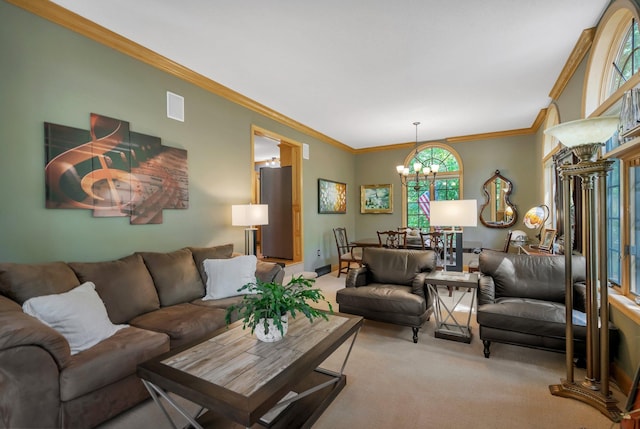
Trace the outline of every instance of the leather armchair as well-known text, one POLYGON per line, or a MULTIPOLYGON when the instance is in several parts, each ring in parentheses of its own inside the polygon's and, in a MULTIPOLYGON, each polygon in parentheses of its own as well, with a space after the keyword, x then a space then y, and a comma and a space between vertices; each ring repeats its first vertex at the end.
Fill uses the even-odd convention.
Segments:
POLYGON ((432 305, 433 301, 428 291, 425 281, 427 274, 436 269, 436 253, 431 250, 411 250, 368 247, 363 249, 362 267, 350 270, 345 283, 346 287, 337 291, 336 298, 340 312, 359 315, 368 319, 412 327, 414 344, 418 342, 418 330, 429 318, 433 311, 432 305))
MULTIPOLYGON (((479 265, 480 277, 478 291, 477 321, 480 326, 480 337, 484 345, 484 356, 489 358, 491 342, 507 343, 561 352, 565 352, 565 323, 566 319, 565 300, 565 262, 564 255, 553 255, 545 256, 537 255, 513 254, 484 250, 479 254, 479 265)), ((574 308, 573 313, 575 354, 584 356, 586 336, 585 321, 585 258, 574 254, 572 258, 574 308)))

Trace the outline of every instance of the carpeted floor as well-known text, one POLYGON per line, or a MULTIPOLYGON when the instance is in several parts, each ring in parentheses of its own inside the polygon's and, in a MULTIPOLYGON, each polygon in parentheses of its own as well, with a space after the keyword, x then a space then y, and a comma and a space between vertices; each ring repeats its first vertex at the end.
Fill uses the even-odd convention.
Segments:
MULTIPOLYGON (((434 323, 432 318, 421 330, 418 344, 413 344, 411 328, 366 321, 358 336, 345 370, 347 385, 315 424, 314 429, 469 428, 532 428, 608 429, 619 427, 593 408, 578 401, 550 395, 548 386, 559 382, 565 376, 564 355, 509 345, 493 344, 491 359, 484 359, 481 342, 475 334, 470 345, 433 337, 434 323)), ((162 429, 171 427, 155 404, 148 401, 103 425, 101 429, 152 428, 162 429)), ((315 285, 322 289, 336 311, 335 291, 344 286, 344 274, 337 280, 335 272, 318 278, 315 285)), ((326 361, 324 367, 338 370, 347 349, 346 344, 326 361)), ((613 395, 624 405, 624 395, 613 385, 613 395)), ((584 372, 576 370, 576 380, 584 376, 584 372)), ((469 304, 470 293, 466 293, 463 303, 469 304)), ((190 409, 195 409, 194 405, 181 400, 190 409)), ((476 331, 474 315, 471 324, 476 331)))

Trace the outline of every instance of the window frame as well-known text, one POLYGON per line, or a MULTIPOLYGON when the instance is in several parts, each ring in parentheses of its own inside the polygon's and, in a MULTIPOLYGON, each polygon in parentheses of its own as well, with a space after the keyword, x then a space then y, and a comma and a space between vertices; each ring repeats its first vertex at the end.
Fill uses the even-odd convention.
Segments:
MULTIPOLYGON (((456 171, 439 171, 436 176, 436 181, 454 178, 458 179, 459 187, 459 199, 463 199, 464 193, 463 181, 464 173, 463 175, 464 170, 461 157, 455 149, 449 145, 439 142, 431 142, 427 143, 423 143, 417 147, 417 152, 421 152, 433 148, 439 148, 450 152, 456 159, 459 169, 456 171)), ((408 221, 408 203, 407 186, 402 186, 402 227, 407 227, 408 221)), ((403 165, 412 168, 410 164, 416 155, 416 151, 414 148, 404 159, 403 165)))
MULTIPOLYGON (((599 23, 593 42, 585 76, 583 103, 583 117, 590 117, 619 114, 622 98, 625 93, 640 84, 640 72, 637 72, 617 89, 612 88, 612 75, 616 72, 612 64, 616 60, 634 19, 639 22, 640 8, 631 0, 617 0, 608 7, 599 23)), ((635 295, 631 293, 630 282, 630 258, 625 250, 630 242, 629 194, 629 167, 640 165, 640 137, 604 152, 602 157, 620 160, 619 190, 620 194, 619 219, 620 225, 619 248, 621 256, 620 263, 620 285, 613 284, 610 296, 612 305, 640 324, 640 307, 635 302, 635 295)), ((608 229, 610 217, 608 213, 606 222, 608 229)), ((608 237, 607 249, 611 243, 610 237, 608 237)), ((607 180, 607 191, 611 188, 607 180)), ((635 289, 640 290, 640 285, 635 289)))

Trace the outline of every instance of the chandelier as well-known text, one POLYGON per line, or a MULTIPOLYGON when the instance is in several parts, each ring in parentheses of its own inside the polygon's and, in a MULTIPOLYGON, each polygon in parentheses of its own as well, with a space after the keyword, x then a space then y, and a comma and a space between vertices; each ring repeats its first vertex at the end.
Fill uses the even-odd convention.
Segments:
POLYGON ((429 177, 432 173, 432 179, 431 184, 433 184, 440 167, 438 164, 433 164, 429 166, 424 165, 417 157, 419 151, 418 148, 418 126, 421 122, 414 122, 413 124, 416 128, 415 151, 414 155, 413 172, 411 172, 410 168, 403 165, 396 166, 397 173, 399 174, 402 186, 408 187, 410 182, 414 181, 416 183, 412 187, 416 192, 420 190, 420 179, 427 182, 429 181, 429 177))

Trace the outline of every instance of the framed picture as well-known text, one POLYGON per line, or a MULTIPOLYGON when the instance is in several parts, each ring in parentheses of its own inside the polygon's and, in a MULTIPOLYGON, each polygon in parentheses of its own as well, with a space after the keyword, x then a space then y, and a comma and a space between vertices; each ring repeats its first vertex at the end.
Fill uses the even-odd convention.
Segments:
POLYGON ((346 200, 347 196, 346 189, 346 184, 325 179, 318 178, 318 213, 323 214, 342 214, 346 213, 346 200))
POLYGON ((553 245, 554 239, 556 234, 556 230, 554 229, 545 229, 541 237, 541 240, 539 245, 539 249, 542 250, 546 251, 550 251, 553 245))
POLYGON ((361 185, 361 213, 393 213, 393 195, 392 184, 382 184, 378 185, 361 185))

